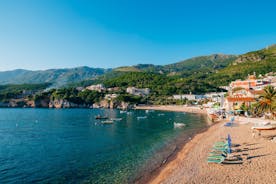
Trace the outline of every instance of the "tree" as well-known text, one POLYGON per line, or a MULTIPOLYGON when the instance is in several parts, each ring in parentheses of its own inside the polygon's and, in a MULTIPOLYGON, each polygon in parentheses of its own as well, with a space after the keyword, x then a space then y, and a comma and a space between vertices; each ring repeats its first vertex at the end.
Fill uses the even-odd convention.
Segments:
POLYGON ((261 114, 264 113, 271 113, 272 117, 275 116, 276 108, 276 89, 272 86, 268 86, 264 88, 264 93, 260 95, 257 103, 256 104, 257 112, 261 114))

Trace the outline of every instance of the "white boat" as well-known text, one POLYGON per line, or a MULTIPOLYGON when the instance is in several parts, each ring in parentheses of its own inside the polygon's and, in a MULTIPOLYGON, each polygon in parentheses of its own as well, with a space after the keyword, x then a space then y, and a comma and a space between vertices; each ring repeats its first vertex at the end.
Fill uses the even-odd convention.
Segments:
POLYGON ((113 121, 111 120, 107 120, 105 121, 101 121, 102 124, 113 124, 113 121))
POLYGON ((121 110, 120 113, 121 114, 127 113, 127 111, 125 111, 121 110))
POLYGON ((164 116, 166 114, 162 113, 159 113, 158 116, 164 116))
POLYGON ((127 115, 132 115, 134 113, 131 112, 127 112, 127 115))
POLYGON ((276 124, 271 124, 269 121, 268 123, 262 124, 258 124, 252 127, 253 130, 271 130, 276 129, 276 124))
POLYGON ((121 121, 123 119, 121 118, 111 118, 112 121, 121 121))
POLYGON ((146 119, 148 117, 146 116, 138 116, 137 118, 138 120, 142 119, 146 119))
POLYGON ((174 128, 179 128, 187 126, 185 125, 187 124, 181 123, 175 123, 174 121, 174 128))

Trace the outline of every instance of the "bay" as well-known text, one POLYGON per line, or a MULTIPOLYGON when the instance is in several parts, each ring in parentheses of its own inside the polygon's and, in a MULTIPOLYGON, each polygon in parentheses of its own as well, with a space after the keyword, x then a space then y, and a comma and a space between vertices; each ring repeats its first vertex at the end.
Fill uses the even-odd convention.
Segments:
POLYGON ((207 127, 206 118, 202 115, 191 114, 179 112, 170 112, 135 110, 130 111, 127 113, 117 110, 101 109, 8 109, 4 108, 0 110, 0 183, 130 183, 148 173, 163 162, 165 158, 173 152, 177 146, 196 133, 207 127), (94 118, 98 115, 107 116, 110 118, 123 118, 111 124, 102 124, 100 120, 94 118), (186 125, 182 127, 175 127, 173 123, 182 123, 186 125))

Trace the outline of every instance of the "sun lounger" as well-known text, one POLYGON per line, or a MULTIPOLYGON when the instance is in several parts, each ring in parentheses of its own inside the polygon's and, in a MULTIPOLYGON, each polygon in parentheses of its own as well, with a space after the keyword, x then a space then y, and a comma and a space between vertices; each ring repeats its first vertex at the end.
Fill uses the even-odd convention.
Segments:
MULTIPOLYGON (((208 159, 207 157, 207 162, 210 163, 220 163, 218 164, 224 163, 225 159, 227 159, 229 155, 230 153, 231 155, 231 148, 232 142, 231 137, 228 133, 226 141, 223 141, 217 142, 213 145, 212 150, 209 154, 208 159)), ((232 159, 231 161, 233 161, 232 159)), ((229 163, 229 160, 228 161, 229 163)))
POLYGON ((222 163, 225 159, 225 157, 222 157, 218 159, 208 158, 207 161, 209 163, 218 163, 218 164, 222 163))

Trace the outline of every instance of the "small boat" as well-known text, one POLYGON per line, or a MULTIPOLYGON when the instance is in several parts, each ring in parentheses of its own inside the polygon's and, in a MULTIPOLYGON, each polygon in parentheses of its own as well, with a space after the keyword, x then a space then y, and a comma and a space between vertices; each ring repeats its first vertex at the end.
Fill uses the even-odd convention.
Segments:
POLYGON ((127 115, 132 115, 134 113, 131 112, 127 112, 127 115))
POLYGON ((185 125, 187 124, 179 123, 175 123, 174 121, 174 128, 179 128, 187 126, 185 125))
POLYGON ((158 116, 164 116, 166 114, 162 113, 159 113, 158 116))
POLYGON ((105 120, 107 121, 103 121, 100 123, 105 124, 113 124, 113 121, 111 120, 105 120))
POLYGON ((121 110, 120 113, 121 114, 127 113, 127 111, 125 111, 121 110))
POLYGON ((95 119, 108 119, 108 117, 106 116, 97 115, 96 117, 95 115, 95 119))
POLYGON ((123 119, 121 118, 111 118, 112 121, 121 121, 123 119))
POLYGON ((138 120, 142 119, 146 119, 148 117, 146 116, 138 116, 137 118, 138 120))
POLYGON ((276 129, 276 124, 266 123, 267 124, 260 125, 256 125, 251 128, 254 130, 271 130, 276 129))

